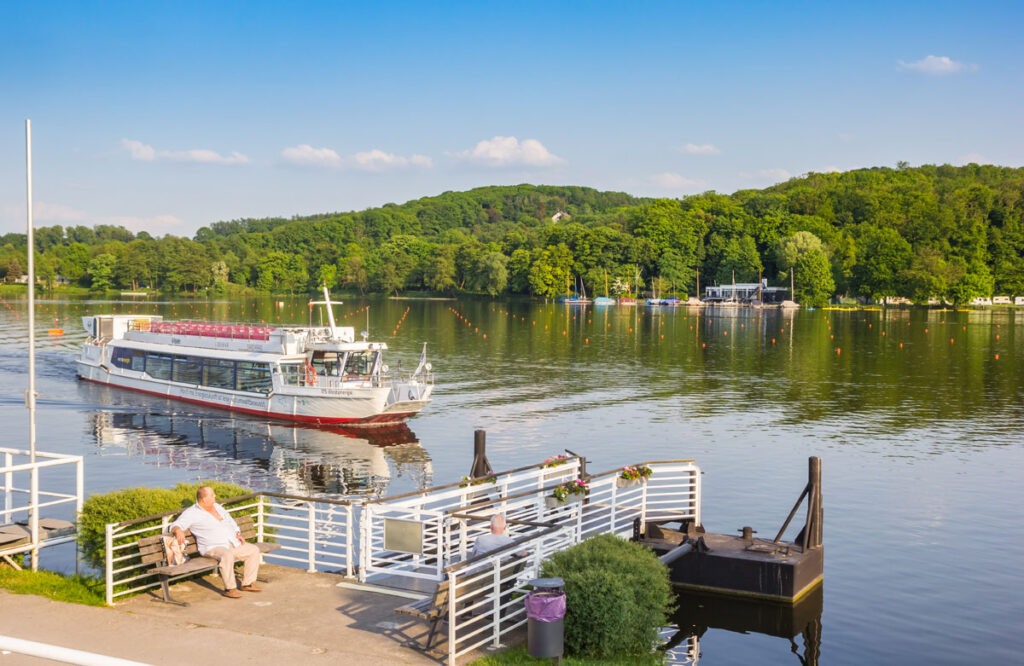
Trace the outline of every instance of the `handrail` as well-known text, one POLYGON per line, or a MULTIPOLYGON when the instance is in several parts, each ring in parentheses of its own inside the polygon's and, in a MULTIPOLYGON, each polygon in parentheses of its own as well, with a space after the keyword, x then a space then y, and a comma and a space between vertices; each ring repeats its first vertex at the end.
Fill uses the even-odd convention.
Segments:
MULTIPOLYGON (((398 495, 389 496, 372 500, 367 500, 365 504, 379 504, 415 496, 424 496, 436 491, 467 485, 476 480, 488 479, 492 477, 501 477, 537 468, 544 468, 546 463, 539 463, 508 470, 500 471, 490 475, 456 482, 440 486, 436 486, 418 491, 414 491, 398 495)), ((571 456, 564 459, 567 462, 573 460, 579 460, 579 456, 571 456)), ((565 462, 561 462, 551 469, 565 465, 565 462)))
POLYGON ((497 498, 498 499, 490 499, 460 507, 456 509, 448 509, 443 511, 446 515, 451 515, 455 512, 470 509, 475 509, 505 502, 512 500, 539 494, 547 491, 551 491, 567 482, 564 481, 553 485, 544 486, 497 498))
MULTIPOLYGON (((249 499, 262 496, 309 502, 309 501, 343 506, 353 505, 354 500, 336 500, 324 498, 306 497, 285 494, 268 491, 259 491, 252 493, 231 497, 220 501, 219 504, 232 504, 249 499)), ((154 514, 113 524, 113 528, 120 528, 181 513, 189 507, 182 508, 158 514, 154 514)))
POLYGON ((482 561, 505 553, 516 547, 535 540, 540 537, 547 536, 555 533, 561 530, 563 526, 556 524, 551 524, 551 526, 539 532, 517 539, 506 545, 479 555, 448 566, 442 570, 446 574, 482 561))
MULTIPOLYGON (((665 464, 683 464, 694 463, 695 459, 682 459, 678 460, 671 460, 649 461, 638 462, 628 466, 634 467, 665 464)), ((614 469, 594 474, 588 474, 586 478, 597 478, 613 474, 620 474, 624 467, 619 467, 614 469)))

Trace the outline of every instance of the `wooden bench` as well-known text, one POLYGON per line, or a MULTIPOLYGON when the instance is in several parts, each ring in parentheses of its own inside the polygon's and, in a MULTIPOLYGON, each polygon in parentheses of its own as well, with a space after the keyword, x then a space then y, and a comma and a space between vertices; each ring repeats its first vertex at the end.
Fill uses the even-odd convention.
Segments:
POLYGON ((434 639, 437 635, 437 631, 441 623, 447 620, 449 582, 445 580, 440 582, 432 595, 421 600, 404 605, 394 610, 396 614, 406 615, 427 622, 430 626, 426 643, 423 649, 429 651, 433 646, 434 639))
MULTIPOLYGON (((146 537, 139 540, 138 545, 143 565, 153 565, 149 573, 159 575, 162 589, 162 601, 183 606, 190 605, 172 598, 169 591, 170 578, 214 570, 219 567, 219 562, 214 558, 199 555, 195 537, 186 529, 186 542, 182 550, 188 557, 187 561, 180 565, 167 565, 163 543, 164 535, 146 537)), ((251 514, 234 518, 245 541, 252 543, 256 536, 256 531, 251 514)), ((281 548, 279 543, 253 542, 262 554, 281 548)))
MULTIPOLYGON (((395 609, 394 613, 413 617, 428 623, 430 627, 426 643, 422 648, 428 652, 432 647, 440 624, 447 621, 449 580, 442 580, 431 595, 420 600, 405 605, 395 609)), ((499 585, 503 603, 507 600, 508 594, 515 586, 518 576, 524 569, 527 563, 527 558, 521 558, 512 562, 502 565, 502 578, 507 580, 499 585)), ((492 584, 486 578, 470 584, 462 594, 467 595, 480 589, 488 587, 492 584)))

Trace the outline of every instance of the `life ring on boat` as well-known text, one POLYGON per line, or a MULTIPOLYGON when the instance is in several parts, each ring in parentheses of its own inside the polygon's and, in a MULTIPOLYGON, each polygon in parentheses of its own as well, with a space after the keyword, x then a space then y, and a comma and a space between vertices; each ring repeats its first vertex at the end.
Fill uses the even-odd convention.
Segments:
POLYGON ((317 374, 314 368, 311 364, 307 363, 305 369, 306 381, 307 385, 315 386, 317 383, 317 374))

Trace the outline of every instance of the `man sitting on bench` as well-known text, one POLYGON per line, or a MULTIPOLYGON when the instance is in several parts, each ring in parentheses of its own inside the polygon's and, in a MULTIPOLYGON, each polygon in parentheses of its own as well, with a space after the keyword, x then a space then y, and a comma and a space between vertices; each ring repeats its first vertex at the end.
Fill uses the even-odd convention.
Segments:
POLYGON ((490 520, 490 533, 482 535, 476 539, 473 549, 469 557, 473 558, 498 549, 513 543, 513 539, 506 534, 506 519, 504 515, 499 513, 492 516, 490 520))
POLYGON ((200 555, 219 560, 219 570, 225 586, 224 596, 237 599, 242 596, 236 587, 234 564, 236 560, 244 560, 244 567, 241 590, 251 592, 262 591, 255 585, 260 559, 260 551, 256 545, 245 542, 238 526, 225 509, 215 502, 215 494, 210 486, 202 486, 197 491, 195 504, 184 511, 170 526, 170 530, 181 545, 186 541, 185 531, 190 530, 195 539, 200 555))

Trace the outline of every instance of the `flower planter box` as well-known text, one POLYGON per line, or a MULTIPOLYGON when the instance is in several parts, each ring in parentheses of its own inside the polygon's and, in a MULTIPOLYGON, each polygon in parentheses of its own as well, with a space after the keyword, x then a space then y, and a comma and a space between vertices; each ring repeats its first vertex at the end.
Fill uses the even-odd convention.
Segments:
POLYGON ((570 494, 563 503, 552 496, 546 496, 545 499, 546 509, 551 510, 561 508, 573 504, 582 502, 584 495, 576 494, 570 494))
POLYGON ((642 484, 646 482, 646 477, 635 479, 624 479, 618 476, 616 480, 618 488, 631 488, 642 484))

